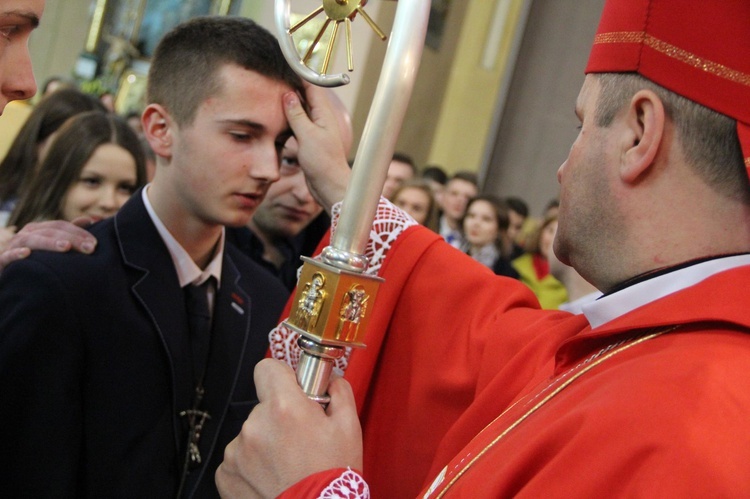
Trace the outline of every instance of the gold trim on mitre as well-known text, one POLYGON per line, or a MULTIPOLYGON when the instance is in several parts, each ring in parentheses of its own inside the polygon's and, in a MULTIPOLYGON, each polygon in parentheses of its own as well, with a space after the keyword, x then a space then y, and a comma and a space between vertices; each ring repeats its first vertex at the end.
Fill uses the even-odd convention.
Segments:
POLYGON ((643 32, 610 32, 595 35, 594 44, 625 43, 643 43, 653 49, 671 58, 721 78, 750 87, 750 75, 696 55, 643 32))

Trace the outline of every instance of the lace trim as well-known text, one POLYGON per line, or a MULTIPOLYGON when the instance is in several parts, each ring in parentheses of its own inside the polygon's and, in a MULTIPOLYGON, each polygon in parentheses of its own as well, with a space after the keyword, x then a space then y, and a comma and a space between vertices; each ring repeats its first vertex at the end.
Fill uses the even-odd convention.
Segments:
MULTIPOLYGON (((381 196, 365 250, 365 255, 368 261, 368 267, 364 273, 370 275, 377 275, 394 241, 408 228, 419 224, 413 218, 381 196)), ((298 335, 281 323, 269 333, 270 352, 273 358, 285 361, 289 365, 296 370, 299 362, 300 351, 297 343, 298 335)), ((343 373, 348 366, 351 348, 346 348, 345 355, 335 361, 334 368, 343 373)), ((332 236, 336 229, 341 211, 341 203, 337 203, 332 210, 332 236)))
MULTIPOLYGON (((381 197, 378 205, 365 252, 368 262, 368 269, 364 272, 369 275, 377 275, 391 245, 403 231, 410 227, 418 224, 412 217, 386 199, 381 197)), ((341 203, 337 203, 332 210, 332 237, 335 232, 341 212, 341 203)))
POLYGON ((349 468, 340 476, 329 484, 319 495, 319 499, 370 499, 370 494, 369 487, 362 477, 357 473, 349 468))

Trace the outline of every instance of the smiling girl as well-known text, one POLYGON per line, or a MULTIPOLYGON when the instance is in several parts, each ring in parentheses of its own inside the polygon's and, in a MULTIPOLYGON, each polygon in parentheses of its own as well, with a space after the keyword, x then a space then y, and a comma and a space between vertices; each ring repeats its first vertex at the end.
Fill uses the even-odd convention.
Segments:
POLYGON ((29 222, 60 219, 71 221, 80 217, 87 217, 96 221, 112 216, 146 180, 144 151, 136 135, 124 120, 115 115, 94 111, 80 114, 68 120, 61 128, 39 168, 39 172, 11 215, 10 224, 20 228, 29 222))

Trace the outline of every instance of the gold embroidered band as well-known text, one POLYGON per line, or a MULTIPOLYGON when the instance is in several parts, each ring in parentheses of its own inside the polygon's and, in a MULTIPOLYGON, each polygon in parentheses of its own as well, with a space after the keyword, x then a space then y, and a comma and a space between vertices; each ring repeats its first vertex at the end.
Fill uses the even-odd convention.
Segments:
POLYGON ((730 68, 721 64, 706 59, 656 38, 643 32, 611 32, 595 35, 594 44, 621 43, 642 43, 667 56, 718 77, 750 87, 750 75, 730 68))

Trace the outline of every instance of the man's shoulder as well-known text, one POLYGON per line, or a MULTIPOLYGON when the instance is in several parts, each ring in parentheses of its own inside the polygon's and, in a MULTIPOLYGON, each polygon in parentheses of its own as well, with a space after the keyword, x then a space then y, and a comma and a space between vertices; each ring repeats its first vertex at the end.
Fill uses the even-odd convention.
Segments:
POLYGON ((84 254, 73 250, 64 252, 37 250, 33 250, 27 258, 11 263, 3 273, 11 269, 17 272, 26 272, 32 269, 36 272, 48 272, 52 274, 67 275, 80 275, 84 273, 91 272, 103 278, 114 269, 118 260, 117 256, 119 252, 115 243, 111 220, 105 220, 87 228, 97 239, 96 250, 91 254, 84 254))

